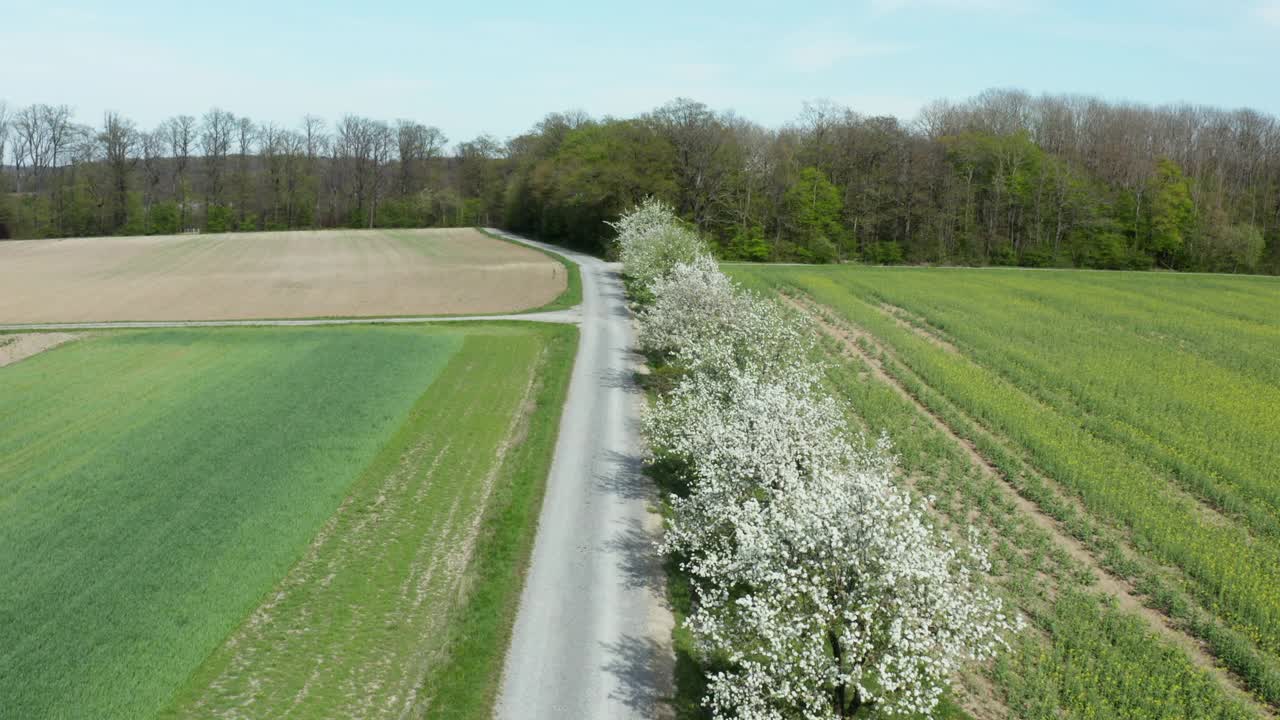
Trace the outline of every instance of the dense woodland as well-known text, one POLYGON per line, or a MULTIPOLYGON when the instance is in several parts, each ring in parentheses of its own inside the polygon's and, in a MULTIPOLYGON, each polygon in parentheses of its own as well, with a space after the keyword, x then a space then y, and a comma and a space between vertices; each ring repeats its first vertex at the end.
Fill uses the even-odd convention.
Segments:
POLYGON ((597 119, 580 112, 550 114, 527 133, 503 142, 486 135, 453 145, 437 128, 411 121, 386 122, 350 115, 332 124, 308 115, 294 129, 260 123, 215 108, 201 116, 179 115, 148 131, 111 112, 95 127, 78 124, 68 106, 0 107, 0 238, 266 230, 321 227, 403 227, 492 224, 601 252, 612 234, 605 221, 650 194, 673 203, 682 217, 715 240, 720 256, 737 259, 1090 267, 1280 273, 1280 120, 1258 112, 1183 105, 1155 107, 1076 96, 1037 96, 997 89, 961 103, 933 102, 910 124, 825 103, 807 104, 794 123, 775 129, 681 98, 639 117, 597 119))

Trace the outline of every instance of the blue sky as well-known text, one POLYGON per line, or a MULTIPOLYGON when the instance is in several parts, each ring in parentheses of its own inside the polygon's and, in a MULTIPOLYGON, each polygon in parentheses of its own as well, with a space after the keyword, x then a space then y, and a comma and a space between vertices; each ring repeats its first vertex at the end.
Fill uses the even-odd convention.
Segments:
POLYGON ((0 2, 0 101, 70 103, 81 122, 95 123, 105 109, 119 110, 148 128, 174 113, 200 114, 214 105, 260 120, 293 126, 305 112, 335 119, 347 111, 384 119, 411 118, 439 126, 456 142, 487 131, 503 138, 524 131, 548 112, 576 108, 598 115, 634 116, 677 96, 691 97, 772 126, 795 119, 804 100, 829 99, 868 114, 895 114, 909 120, 923 103, 939 97, 962 99, 990 87, 1019 87, 1030 91, 1084 93, 1156 103, 1186 101, 1280 113, 1280 0, 1054 2, 1031 0, 849 0, 845 2, 657 1, 641 3, 579 2, 285 2, 226 0, 207 2, 0 2))

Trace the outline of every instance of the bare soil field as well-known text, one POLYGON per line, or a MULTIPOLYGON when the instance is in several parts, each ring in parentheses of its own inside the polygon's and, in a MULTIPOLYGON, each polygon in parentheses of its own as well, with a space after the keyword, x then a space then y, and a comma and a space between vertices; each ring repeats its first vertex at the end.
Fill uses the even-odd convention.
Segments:
POLYGON ((0 243, 0 324, 148 320, 198 320, 503 313, 535 308, 551 302, 567 288, 565 267, 537 251, 492 239, 470 228, 458 229, 311 231, 17 241, 0 243))

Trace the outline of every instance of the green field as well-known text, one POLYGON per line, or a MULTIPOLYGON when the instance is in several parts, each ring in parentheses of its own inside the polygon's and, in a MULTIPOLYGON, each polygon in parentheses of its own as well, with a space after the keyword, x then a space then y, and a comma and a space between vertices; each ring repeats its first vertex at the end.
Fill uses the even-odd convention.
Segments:
POLYGON ((1265 278, 1089 272, 836 267, 822 268, 731 266, 728 271, 749 286, 782 291, 824 323, 830 335, 831 382, 848 400, 855 422, 873 431, 888 430, 918 491, 936 496, 938 513, 954 522, 985 524, 997 563, 997 581, 1038 627, 979 684, 1018 717, 1251 717, 1260 709, 1234 688, 1243 687, 1272 707, 1280 707, 1280 466, 1280 282, 1265 278), (1101 568, 1155 612, 1118 608, 1096 578, 1101 568), (934 418, 972 447, 997 472, 985 474, 958 441, 935 426, 934 418), (1035 504, 1035 513, 1014 506, 1002 483, 1035 504), (1067 552, 1064 535, 1079 543, 1088 556, 1067 552), (1203 670, 1211 662, 1227 667, 1231 674, 1203 670))
POLYGON ((6 716, 124 718, 214 716, 230 709, 254 717, 314 717, 436 714, 432 702, 482 715, 495 688, 576 344, 574 328, 516 324, 439 326, 119 331, 96 334, 0 370, 0 691, 6 716), (472 665, 466 683, 451 679, 460 654, 472 665))

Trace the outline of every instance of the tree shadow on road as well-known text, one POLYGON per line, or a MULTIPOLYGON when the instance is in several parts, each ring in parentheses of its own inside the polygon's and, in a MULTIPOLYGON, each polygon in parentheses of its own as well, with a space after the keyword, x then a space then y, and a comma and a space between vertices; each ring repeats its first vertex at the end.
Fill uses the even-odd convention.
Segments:
POLYGON ((609 659, 602 669, 617 678, 617 687, 610 694, 611 699, 622 702, 639 716, 649 718, 672 718, 670 680, 674 660, 668 647, 652 639, 626 635, 615 643, 601 643, 609 659))
POLYGON ((656 489, 651 480, 643 474, 644 464, 643 459, 637 454, 622 453, 615 451, 606 451, 605 456, 612 471, 597 475, 599 487, 606 492, 627 500, 644 500, 656 503, 657 499, 656 489))
POLYGON ((608 541, 605 546, 622 557, 620 567, 628 588, 642 588, 648 590, 661 600, 662 604, 666 605, 663 563, 656 544, 659 538, 653 533, 644 528, 639 521, 632 520, 627 523, 627 527, 608 541))

